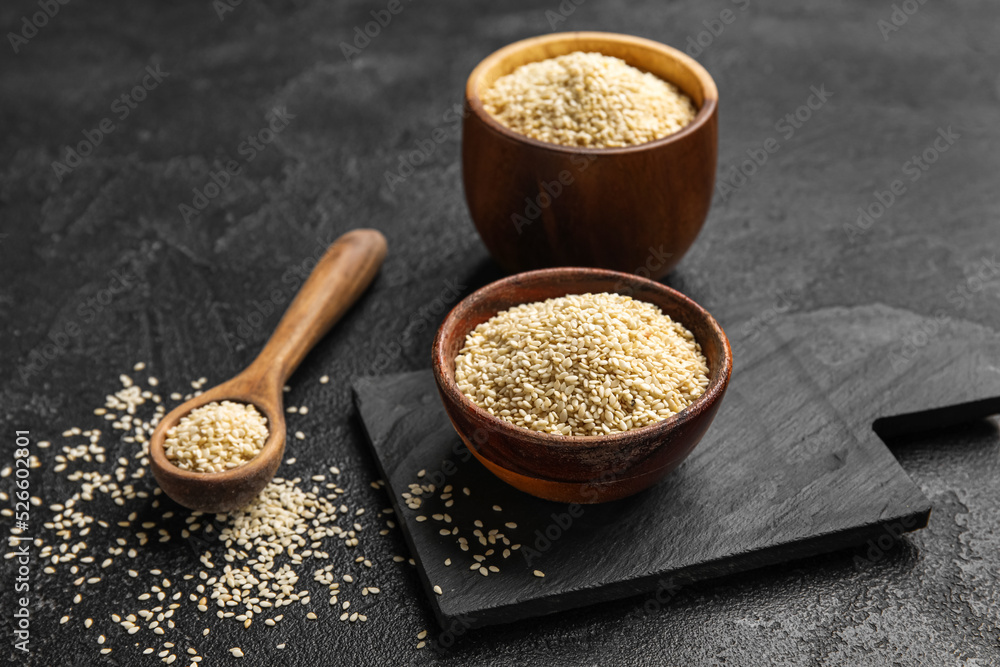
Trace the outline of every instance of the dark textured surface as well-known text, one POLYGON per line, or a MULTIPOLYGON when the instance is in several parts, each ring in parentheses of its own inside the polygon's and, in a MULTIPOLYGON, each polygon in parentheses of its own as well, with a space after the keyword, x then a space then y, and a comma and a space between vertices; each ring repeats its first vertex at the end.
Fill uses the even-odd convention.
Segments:
MULTIPOLYGON (((311 437, 298 445, 295 474, 337 462, 354 503, 376 510, 387 504, 368 484, 377 474, 351 406, 348 379, 428 366, 428 346, 446 305, 496 275, 464 211, 458 162, 458 122, 447 112, 459 101, 466 74, 483 55, 512 40, 549 31, 546 13, 558 4, 405 3, 405 8, 351 64, 338 46, 385 3, 243 2, 220 21, 210 3, 70 2, 15 56, 6 41, 0 50, 0 387, 5 452, 19 428, 39 439, 100 423, 90 413, 136 360, 146 360, 168 392, 201 375, 219 382, 249 361, 286 304, 304 260, 341 231, 364 224, 385 230, 391 249, 383 274, 368 296, 302 366, 288 400, 314 408, 299 421, 311 437), (276 105, 296 116, 211 205, 187 225, 177 208, 207 183, 216 158, 238 157, 240 142, 266 124, 265 113, 276 105), (112 117, 117 127, 79 168, 59 182, 50 166, 83 132, 112 117), (112 109, 115 98, 139 82, 147 65, 158 63, 171 75, 122 121, 112 109), (384 179, 437 127, 447 138, 401 184, 384 179), (79 326, 51 360, 28 372, 31 353, 59 330, 79 326), (134 284, 106 301, 116 270, 134 284), (321 387, 315 379, 326 372, 337 381, 321 387)), ((889 415, 948 398, 932 392, 936 373, 959 373, 975 384, 996 378, 999 7, 989 2, 926 3, 896 31, 881 35, 878 21, 891 21, 892 3, 585 3, 556 26, 560 29, 610 29, 682 45, 731 8, 735 19, 698 56, 720 85, 720 179, 773 136, 779 150, 725 201, 720 195, 694 248, 667 281, 731 320, 721 322, 751 338, 809 323, 817 336, 792 346, 837 411, 872 393, 855 393, 850 377, 880 388, 878 414, 889 415), (905 163, 931 145, 940 128, 952 127, 961 137, 913 182, 905 163), (863 234, 844 229, 899 178, 907 190, 863 234), (798 129, 775 125, 807 101, 811 86, 826 86, 834 95, 798 129), (871 367, 869 351, 888 350, 882 366, 871 367)), ((974 423, 916 437, 892 445, 904 468, 935 506, 928 529, 904 538, 902 547, 859 570, 853 560, 864 548, 680 590, 666 605, 643 597, 462 635, 447 652, 414 651, 417 631, 435 626, 414 569, 390 561, 406 551, 397 532, 364 540, 382 593, 365 626, 296 622, 281 629, 290 647, 281 655, 258 630, 222 633, 201 644, 209 663, 984 665, 1000 662, 1000 441, 995 420, 974 423), (236 663, 224 651, 238 642, 254 652, 236 663)), ((73 593, 68 577, 40 578, 33 623, 33 666, 97 661, 96 633, 57 623, 73 593)), ((109 615, 139 592, 127 582, 93 589, 82 612, 112 637, 115 664, 161 664, 138 657, 109 615)), ((35 490, 48 504, 70 491, 48 459, 34 472, 35 490)), ((180 543, 150 550, 139 565, 167 569, 190 560, 192 552, 180 543)), ((4 33, 37 9, 35 2, 8 2, 0 10, 4 33)), ((0 607, 9 611, 13 597, 9 561, 4 561, 0 607)), ((103 552, 114 534, 90 537, 91 548, 103 552)), ((4 612, 0 632, 9 637, 10 617, 4 612)))
MULTIPOLYGON (((851 432, 862 430, 842 420, 788 358, 786 345, 771 351, 761 344, 753 364, 744 359, 744 372, 735 377, 725 405, 700 445, 683 464, 659 485, 623 500, 595 505, 547 502, 511 488, 480 465, 453 430, 430 371, 360 379, 355 384, 355 400, 383 476, 396 498, 394 503, 442 628, 458 623, 473 627, 514 621, 643 593, 670 599, 678 588, 703 579, 719 577, 881 539, 891 545, 900 534, 925 526, 930 505, 877 438, 858 439, 851 432), (780 376, 785 390, 776 395, 747 390, 780 376), (413 494, 412 484, 422 485, 420 508, 410 509, 403 501, 403 492, 413 494), (784 406, 780 413, 768 414, 768 402, 784 406), (499 571, 476 572, 475 562, 499 571)), ((860 410, 849 414, 871 423, 860 410)), ((949 392, 957 395, 962 387, 955 382, 949 392)))

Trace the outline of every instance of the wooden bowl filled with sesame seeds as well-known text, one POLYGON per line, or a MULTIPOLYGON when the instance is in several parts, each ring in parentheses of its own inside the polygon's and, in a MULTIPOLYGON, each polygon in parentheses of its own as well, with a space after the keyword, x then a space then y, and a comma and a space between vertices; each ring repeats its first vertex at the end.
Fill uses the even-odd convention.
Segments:
MULTIPOLYGON (((486 247, 498 264, 510 273, 554 266, 590 266, 629 272, 657 279, 667 274, 689 250, 705 221, 712 201, 716 167, 718 90, 711 76, 697 61, 676 49, 648 39, 605 32, 565 32, 527 39, 509 45, 487 56, 471 73, 466 84, 462 144, 463 185, 470 215, 486 247), (619 68, 594 85, 590 97, 553 100, 553 91, 579 88, 546 88, 532 79, 502 99, 503 109, 518 108, 507 116, 499 115, 490 97, 502 81, 530 66, 583 55, 605 56, 619 68), (631 96, 643 103, 650 101, 645 88, 612 90, 603 97, 595 91, 613 88, 630 72, 639 83, 648 75, 682 94, 690 106, 682 123, 667 120, 659 132, 646 110, 661 108, 655 102, 635 109, 593 107, 591 103, 631 96)), ((572 85, 587 88, 597 74, 587 70, 572 85)), ((578 71, 579 61, 566 64, 567 71, 578 71)))
POLYGON ((478 459, 499 478, 530 495, 561 502, 596 503, 624 498, 656 484, 683 462, 704 435, 717 413, 730 379, 733 358, 725 332, 709 313, 685 295, 656 282, 630 274, 590 268, 557 268, 520 273, 490 284, 468 296, 448 314, 438 331, 432 350, 432 369, 446 411, 459 436, 478 459), (674 415, 644 426, 602 435, 565 435, 529 429, 490 413, 464 393, 456 379, 456 359, 466 346, 470 333, 502 312, 515 307, 573 295, 604 294, 623 295, 654 306, 692 333, 705 360, 707 383, 698 397, 674 415))

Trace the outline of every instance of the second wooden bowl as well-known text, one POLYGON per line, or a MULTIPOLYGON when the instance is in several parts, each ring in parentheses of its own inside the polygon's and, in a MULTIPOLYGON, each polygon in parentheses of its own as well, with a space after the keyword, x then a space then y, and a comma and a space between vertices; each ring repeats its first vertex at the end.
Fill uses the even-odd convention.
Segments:
POLYGON ((466 85, 462 146, 463 183, 470 214, 487 248, 502 267, 511 273, 550 266, 596 266, 657 278, 666 275, 681 259, 695 239, 708 214, 713 192, 717 153, 717 87, 708 72, 688 55, 658 42, 625 35, 597 32, 561 33, 519 41, 488 56, 472 72, 466 85), (623 59, 628 64, 673 83, 692 99, 698 111, 692 123, 677 133, 652 142, 623 148, 582 148, 563 146, 531 139, 502 125, 484 109, 480 96, 496 79, 523 65, 576 51, 597 52, 623 59))
POLYGON ((713 420, 728 386, 732 365, 731 347, 723 330, 708 312, 681 293, 655 282, 624 273, 584 268, 560 268, 521 273, 490 284, 461 301, 444 320, 433 343, 432 366, 438 389, 451 422, 468 448, 491 472, 518 489, 542 498, 563 502, 598 503, 626 497, 653 485, 677 467, 699 442, 713 420), (516 305, 587 292, 615 292, 654 304, 673 319, 685 325, 699 342, 709 365, 709 384, 704 394, 676 415, 652 425, 606 436, 564 436, 538 432, 510 424, 476 405, 460 391, 455 380, 455 359, 470 331, 499 312, 516 305))

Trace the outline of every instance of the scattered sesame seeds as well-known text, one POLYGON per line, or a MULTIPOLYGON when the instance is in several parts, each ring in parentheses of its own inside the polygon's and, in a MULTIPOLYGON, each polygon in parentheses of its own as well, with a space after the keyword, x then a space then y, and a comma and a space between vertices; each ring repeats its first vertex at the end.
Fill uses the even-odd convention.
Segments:
POLYGON ((240 658, 244 657, 244 654, 241 648, 237 647, 229 648, 229 652, 235 657, 240 658))
MULTIPOLYGON (((191 613, 211 613, 219 619, 231 619, 248 629, 258 619, 278 623, 284 616, 263 617, 291 603, 310 604, 310 592, 299 583, 300 569, 320 560, 331 561, 329 542, 348 549, 358 546, 361 526, 349 517, 363 517, 365 509, 342 504, 343 489, 328 483, 324 493, 300 479, 275 479, 253 503, 238 511, 216 515, 158 510, 162 491, 135 481, 148 475, 148 439, 166 411, 158 396, 135 385, 129 376, 122 376, 123 389, 108 396, 99 423, 126 434, 112 442, 136 449, 106 454, 100 430, 66 429, 63 437, 84 440, 80 445, 71 440, 54 455, 56 472, 66 471, 67 479, 79 483, 79 490, 67 500, 46 506, 52 517, 43 525, 56 539, 36 537, 46 576, 67 570, 77 577, 74 585, 90 589, 128 573, 130 586, 147 580, 147 570, 121 569, 125 557, 137 558, 142 547, 180 537, 201 550, 194 554, 203 569, 173 571, 170 580, 158 569, 148 569, 148 590, 135 596, 144 607, 131 613, 111 614, 111 620, 130 636, 145 629, 164 639, 176 636, 174 612, 187 606, 191 613), (92 501, 101 493, 115 500, 107 521, 84 514, 82 501, 92 501), (109 532, 108 556, 89 555, 84 537, 92 530, 109 532), (104 576, 92 576, 98 567, 104 576)), ((341 585, 334 577, 353 583, 353 576, 333 572, 334 565, 326 564, 314 571, 314 579, 327 587, 334 605, 341 585)), ((191 656, 191 667, 202 662, 194 647, 160 654, 163 664, 173 664, 179 657, 191 656)), ((368 622, 367 614, 354 610, 345 620, 368 622)), ((109 633, 98 638, 100 643, 114 643, 115 634, 109 633)), ((374 564, 362 556, 354 560, 370 569, 374 564)), ((367 600, 380 589, 370 586, 364 588, 367 600)), ((136 650, 148 655, 158 649, 136 646, 136 650)), ((87 604, 79 592, 73 598, 73 604, 87 604)), ((317 613, 309 611, 304 618, 319 621, 317 613)), ((32 505, 43 507, 40 497, 32 497, 32 505)), ((82 624, 90 629, 95 621, 87 617, 82 624)), ((105 656, 113 650, 106 646, 102 651, 105 656)), ((340 475, 340 470, 331 466, 331 473, 340 475)), ((163 643, 165 649, 173 648, 172 642, 163 643)), ((32 458, 32 468, 41 465, 32 458)), ((59 621, 70 622, 70 614, 59 621)))
POLYGON ((539 577, 545 577, 545 573, 539 570, 534 570, 533 572, 534 576, 539 577))
POLYGON ((330 379, 328 375, 324 375, 318 379, 321 384, 325 384, 328 383, 330 379))
POLYGON ((438 595, 443 595, 443 591, 439 585, 435 585, 433 588, 434 592, 438 595))

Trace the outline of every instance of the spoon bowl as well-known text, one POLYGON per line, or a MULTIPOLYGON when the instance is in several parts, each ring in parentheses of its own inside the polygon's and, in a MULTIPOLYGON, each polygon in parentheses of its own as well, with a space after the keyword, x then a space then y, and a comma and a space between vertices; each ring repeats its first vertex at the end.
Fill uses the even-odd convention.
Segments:
POLYGON ((263 397, 247 384, 243 373, 180 405, 165 416, 159 423, 151 441, 150 451, 153 472, 160 486, 166 494, 180 504, 191 509, 213 512, 225 512, 246 506, 274 476, 284 455, 286 436, 282 395, 263 397), (190 412, 207 404, 225 400, 254 405, 267 420, 268 436, 260 453, 245 464, 221 472, 201 473, 179 468, 168 460, 163 444, 168 431, 190 412))
POLYGON ((176 502, 190 509, 213 513, 227 512, 246 505, 270 482, 281 463, 286 441, 283 395, 283 386, 308 352, 323 337, 365 290, 375 277, 386 253, 386 240, 377 230, 359 229, 347 233, 334 242, 319 261, 261 352, 251 365, 235 377, 185 402, 172 410, 159 422, 151 438, 149 447, 152 473, 163 491, 176 502), (208 404, 225 400, 254 405, 267 420, 268 436, 262 449, 253 459, 239 466, 220 472, 204 473, 181 469, 167 458, 164 443, 168 431, 193 410, 208 404))

